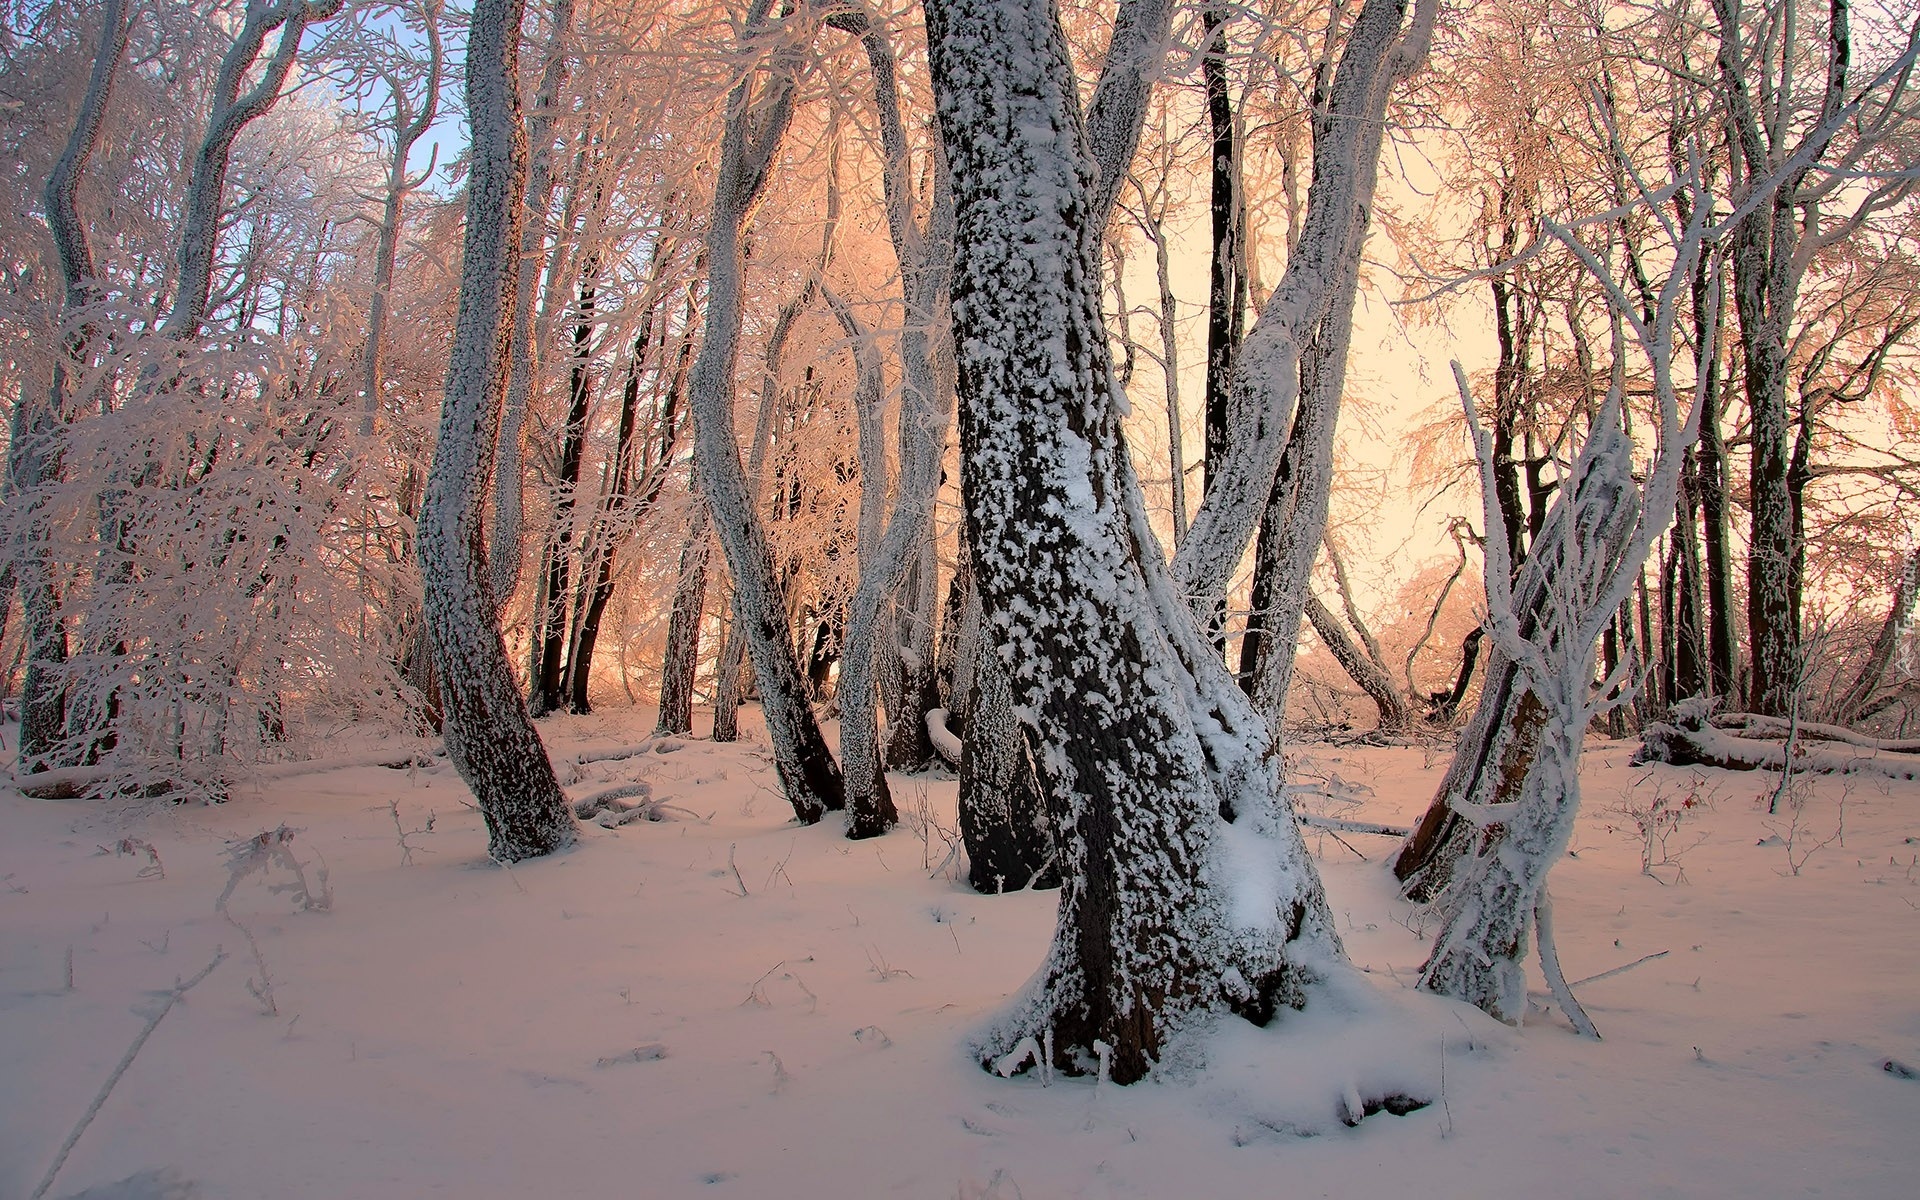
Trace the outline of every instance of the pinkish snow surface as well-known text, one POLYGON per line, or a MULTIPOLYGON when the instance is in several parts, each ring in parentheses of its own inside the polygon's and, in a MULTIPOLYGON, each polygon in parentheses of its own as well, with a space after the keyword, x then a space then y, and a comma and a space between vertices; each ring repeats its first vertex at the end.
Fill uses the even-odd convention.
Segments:
MULTIPOLYGON (((1313 838, 1357 974, 1265 1031, 1230 1020, 1181 1056, 1161 1081, 1122 1090, 1086 1079, 994 1079, 962 1057, 965 1034, 1038 967, 1051 929, 1052 895, 976 896, 957 883, 946 835, 919 820, 878 841, 847 843, 837 825, 794 828, 761 744, 684 741, 670 751, 579 768, 573 794, 639 777, 692 816, 585 833, 578 849, 508 871, 484 861, 479 817, 450 769, 349 768, 267 783, 219 807, 140 813, 0 797, 0 1196, 27 1196, 142 1025, 154 992, 202 968, 222 945, 229 956, 157 1029, 62 1169, 50 1196, 151 1197, 1024 1197, 1912 1197, 1920 1187, 1920 1082, 1881 1069, 1888 1058, 1920 1067, 1920 784, 1817 781, 1795 830, 1755 802, 1772 776, 1710 772, 1667 845, 1680 859, 1647 878, 1622 792, 1642 776, 1621 744, 1590 747, 1581 830, 1551 879, 1567 972, 1577 980, 1663 950, 1666 956, 1577 989, 1607 1040, 1579 1040, 1544 1002, 1521 1031, 1407 990, 1425 954, 1421 915, 1391 897, 1379 837, 1313 838), (242 881, 230 905, 265 957, 276 1015, 248 990, 260 973, 242 934, 212 911, 227 878, 224 844, 285 823, 309 872, 326 863, 332 911, 298 912, 277 871, 242 881), (1341 1097, 1399 1090, 1435 1097, 1430 1108, 1344 1128, 1332 1119, 1341 1097), (140 878, 146 859, 99 853, 127 836, 153 844, 166 875, 140 878), (406 865, 388 802, 411 831, 406 865)), ((1309 768, 1342 778, 1343 817, 1405 823, 1426 803, 1445 761, 1415 749, 1308 748, 1309 768)), ((650 711, 543 723, 554 757, 639 741, 650 711)), ((955 785, 895 777, 895 799, 950 829, 955 785)), ((1694 773, 1661 768, 1635 794, 1683 790, 1694 773)))

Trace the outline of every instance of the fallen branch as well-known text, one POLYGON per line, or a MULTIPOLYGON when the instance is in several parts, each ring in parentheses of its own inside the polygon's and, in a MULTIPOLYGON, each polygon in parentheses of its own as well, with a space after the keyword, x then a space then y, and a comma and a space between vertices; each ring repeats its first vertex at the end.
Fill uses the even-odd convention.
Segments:
MULTIPOLYGON (((1660 762, 1676 766, 1708 766, 1731 770, 1758 770, 1781 771, 1787 768, 1787 749, 1783 744, 1737 736, 1714 728, 1690 729, 1658 721, 1646 727, 1642 734, 1643 747, 1634 757, 1634 763, 1660 762)), ((1828 774, 1876 774, 1899 780, 1920 780, 1920 756, 1862 748, 1855 754, 1802 746, 1795 749, 1791 765, 1794 771, 1828 774)))
POLYGON ((1607 970, 1574 982, 1570 987, 1578 987, 1621 974, 1647 962, 1662 958, 1669 954, 1670 950, 1664 950, 1652 953, 1618 967, 1607 970))
POLYGON ((661 738, 650 736, 637 744, 594 751, 582 750, 567 756, 568 760, 579 766, 599 762, 621 761, 653 752, 660 744, 661 738))
MULTIPOLYGON (((1881 739, 1840 726, 1802 721, 1797 724, 1797 736, 1818 741, 1839 742, 1872 750, 1906 754, 1920 754, 1920 739, 1881 739)), ((1765 739, 1786 738, 1796 729, 1795 724, 1784 719, 1749 713, 1726 713, 1712 718, 1713 726, 1743 736, 1765 739)))
POLYGON ((1296 819, 1300 825, 1331 831, 1376 835, 1403 838, 1410 836, 1410 828, 1370 822, 1364 822, 1300 813, 1296 813, 1296 819))
POLYGON ((174 987, 164 992, 165 1000, 136 1037, 58 1151, 53 1162, 35 1190, 30 1195, 29 1200, 41 1200, 49 1191, 58 1172, 81 1136, 98 1114, 121 1078, 130 1067, 145 1043, 178 1001, 190 990, 210 975, 226 957, 224 950, 218 950, 209 964, 190 979, 183 982, 177 977, 174 987))
POLYGON ((616 785, 571 801, 575 817, 582 820, 597 818, 597 823, 608 829, 641 820, 660 821, 672 814, 698 820, 698 814, 669 803, 664 799, 646 799, 643 803, 628 804, 623 801, 630 797, 649 797, 652 789, 647 782, 635 781, 616 785))

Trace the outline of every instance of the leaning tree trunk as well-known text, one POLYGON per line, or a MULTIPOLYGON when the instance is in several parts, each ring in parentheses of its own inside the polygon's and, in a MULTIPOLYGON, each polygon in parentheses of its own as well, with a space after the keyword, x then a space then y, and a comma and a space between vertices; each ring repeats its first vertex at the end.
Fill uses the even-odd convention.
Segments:
MULTIPOLYGON (((1469 807, 1514 801, 1536 756, 1547 713, 1520 681, 1517 665, 1495 646, 1488 654, 1483 684, 1474 713, 1459 734, 1447 773, 1429 806, 1397 854, 1392 867, 1406 897, 1425 902, 1439 895, 1451 881, 1455 868, 1473 850, 1478 830, 1461 812, 1469 807)), ((1565 540, 1558 527, 1563 516, 1554 506, 1512 588, 1522 636, 1530 639, 1552 575, 1559 568, 1565 540)))
POLYGON ((515 83, 523 0, 478 0, 471 20, 466 80, 471 139, 469 186, 460 297, 436 451, 427 477, 417 540, 425 589, 425 621, 443 684, 444 730, 450 759, 476 798, 488 826, 490 857, 508 863, 562 849, 577 836, 572 816, 513 678, 500 634, 482 546, 484 511, 508 373, 503 332, 510 323, 527 151, 515 83))
POLYGON ((1309 593, 1307 597, 1306 614, 1313 628, 1350 678, 1365 692, 1375 705, 1378 713, 1377 734, 1388 735, 1404 733, 1411 725, 1411 711, 1388 672, 1365 653, 1346 632, 1335 615, 1317 597, 1309 593))
POLYGON ((1304 987, 1337 961, 1340 949, 1323 893, 1285 799, 1266 723, 1246 704, 1167 574, 1126 455, 1103 324, 1097 246, 1106 213, 1087 146, 1132 156, 1146 87, 1109 92, 1117 72, 1151 75, 1166 28, 1166 8, 1152 0, 1123 4, 1102 83, 1083 133, 1075 78, 1054 8, 1008 0, 938 0, 928 6, 928 32, 939 119, 952 164, 959 246, 952 297, 961 400, 963 490, 990 639, 1011 651, 1014 708, 1037 749, 1038 780, 1059 842, 1060 918, 1046 966, 975 1045, 981 1061, 1014 1069, 1027 1054, 1073 1072, 1099 1061, 1116 1083, 1140 1079, 1178 1033, 1200 1015, 1231 1009, 1259 1022, 1305 999, 1304 987), (1128 43, 1144 31, 1151 55, 1128 43))
POLYGON ((1846 725, 1858 720, 1880 688, 1893 661, 1899 640, 1911 627, 1916 606, 1920 604, 1920 546, 1909 554, 1896 582, 1889 611, 1865 659, 1848 688, 1833 705, 1828 718, 1835 724, 1846 725))
MULTIPOLYGON (((689 403, 694 422, 700 483, 733 579, 734 637, 744 639, 756 673, 777 770, 798 819, 807 824, 844 805, 843 779, 816 721, 787 634, 787 620, 771 554, 742 469, 733 418, 734 376, 743 313, 744 227, 764 189, 793 112, 796 67, 791 46, 776 47, 767 80, 749 104, 749 80, 744 80, 731 92, 707 238, 708 306, 705 331, 689 380, 689 403)), ((770 0, 755 0, 746 24, 749 39, 767 36, 770 0)))

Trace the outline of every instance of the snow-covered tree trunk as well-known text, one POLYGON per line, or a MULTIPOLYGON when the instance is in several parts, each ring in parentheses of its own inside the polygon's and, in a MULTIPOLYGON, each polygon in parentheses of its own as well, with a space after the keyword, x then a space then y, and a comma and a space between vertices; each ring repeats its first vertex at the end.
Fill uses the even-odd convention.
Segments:
POLYGON ((467 104, 471 133, 470 168, 460 296, 436 450, 426 479, 417 543, 425 588, 425 621, 443 684, 444 730, 450 758, 475 797, 489 829, 489 856, 508 863, 562 849, 577 836, 573 818, 512 675, 496 619, 483 546, 484 514, 508 373, 507 341, 513 309, 527 149, 515 85, 523 0, 478 0, 471 20, 466 71, 467 104))
POLYGON ((509 375, 492 486, 493 511, 487 540, 491 589, 496 603, 503 607, 510 602, 521 575, 525 479, 525 422, 542 348, 534 334, 537 282, 554 190, 553 150, 555 110, 570 71, 569 45, 575 12, 575 0, 552 0, 551 30, 527 134, 532 153, 524 200, 525 213, 519 233, 509 375))
MULTIPOLYGON (((1343 390, 1359 264, 1357 243, 1352 257, 1337 264, 1333 311, 1317 325, 1300 363, 1300 398, 1288 444, 1262 517, 1256 554, 1248 637, 1254 637, 1253 692, 1257 706, 1281 729, 1291 684, 1301 617, 1310 600, 1311 574, 1325 531, 1332 481, 1332 452, 1343 390)), ((1242 669, 1248 666, 1243 642, 1242 669)))
POLYGON ((77 187, 98 142, 105 111, 131 33, 124 0, 105 0, 99 44, 67 144, 46 182, 42 198, 65 288, 61 310, 63 342, 44 401, 35 399, 32 382, 23 382, 11 419, 7 460, 8 494, 26 507, 25 547, 10 563, 21 596, 25 663, 17 753, 22 774, 48 769, 66 732, 66 683, 62 673, 69 649, 55 576, 52 541, 42 492, 62 476, 62 430, 70 415, 73 376, 87 371, 93 334, 91 307, 99 298, 95 259, 77 204, 77 187))
MULTIPOLYGON (((839 685, 842 712, 841 753, 846 779, 850 837, 882 833, 896 820, 879 755, 875 661, 882 608, 889 597, 897 595, 932 538, 932 520, 952 391, 934 364, 947 335, 949 281, 953 251, 951 202, 937 144, 932 210, 924 222, 914 211, 910 159, 898 102, 895 62, 887 32, 862 11, 834 18, 860 34, 873 75, 884 159, 883 175, 889 230, 900 269, 905 326, 901 336, 902 392, 900 423, 900 470, 894 508, 871 556, 863 553, 859 580, 851 598, 839 685)), ((914 739, 909 747, 925 746, 924 719, 932 679, 931 579, 900 605, 912 641, 907 649, 902 711, 891 713, 896 733, 914 739)), ((870 492, 863 472, 863 513, 870 492)))
MULTIPOLYGON (((1470 1002, 1500 1019, 1517 1024, 1525 1013, 1524 959, 1537 927, 1541 956, 1558 1004, 1581 1033, 1596 1033, 1559 973, 1547 915, 1546 876, 1568 845, 1580 801, 1579 763, 1585 736, 1595 718, 1632 697, 1630 661, 1594 685, 1595 651, 1607 626, 1631 597, 1653 546, 1675 518, 1685 453, 1697 437, 1699 411, 1710 399, 1697 379, 1685 421, 1672 373, 1678 304, 1689 293, 1693 266, 1706 253, 1712 202, 1699 183, 1697 161, 1672 187, 1693 193, 1692 217, 1684 228, 1671 225, 1673 271, 1654 297, 1629 298, 1598 255, 1564 226, 1543 221, 1547 234, 1564 244, 1603 289, 1614 321, 1612 378, 1607 396, 1573 464, 1571 486, 1560 488, 1521 576, 1539 580, 1538 602, 1516 600, 1491 438, 1480 422, 1462 368, 1453 368, 1478 458, 1487 531, 1486 629, 1498 652, 1514 664, 1514 686, 1527 694, 1520 706, 1538 708, 1538 751, 1503 766, 1502 791, 1491 804, 1456 802, 1455 813, 1474 827, 1476 837, 1437 901, 1445 917, 1421 976, 1421 987, 1470 1002), (1651 462, 1636 476, 1633 444, 1625 430, 1627 327, 1645 360, 1654 400, 1656 447, 1651 462)), ((1638 203, 1653 202, 1643 187, 1638 203)))
POLYGON ((928 520, 905 580, 898 592, 895 625, 899 640, 897 659, 901 664, 899 695, 891 708, 885 757, 889 769, 905 773, 922 772, 934 762, 937 753, 929 734, 926 715, 939 706, 936 651, 938 617, 937 563, 929 503, 927 510, 928 520))
POLYGON ((1375 704, 1377 712, 1377 734, 1403 734, 1410 727, 1412 715, 1406 701, 1385 668, 1353 641, 1341 625, 1338 617, 1310 592, 1307 597, 1306 614, 1313 628, 1347 674, 1375 704))
POLYGON ((797 47, 810 34, 808 13, 803 12, 778 25, 768 22, 769 0, 755 0, 744 28, 750 46, 772 43, 765 81, 750 95, 751 79, 741 81, 730 95, 707 237, 708 307, 702 341, 689 378, 689 402, 694 424, 700 484, 733 579, 734 637, 743 639, 754 666, 778 773, 798 819, 807 824, 845 803, 841 772, 822 736, 788 638, 786 614, 771 554, 741 463, 733 416, 736 365, 743 309, 743 228, 763 191, 793 113, 797 47))
POLYGON ((1048 815, 1035 781, 1024 731, 1014 715, 1009 669, 995 649, 987 648, 968 673, 971 694, 966 704, 965 736, 961 750, 958 820, 969 863, 969 883, 978 893, 997 894, 1033 887, 1057 887, 1059 879, 1048 815))
MULTIPOLYGON (((1069 1072, 1102 1060, 1117 1083, 1141 1078, 1175 1035, 1201 1015, 1231 1009, 1260 1022, 1304 998, 1304 987, 1340 956, 1330 914, 1284 797, 1266 723, 1244 701, 1168 577, 1127 459, 1100 308, 1100 204, 1091 152, 1130 123, 1096 96, 1090 130, 1083 132, 1075 80, 1054 7, 1007 0, 935 0, 927 13, 938 114, 952 167, 959 247, 953 290, 965 491, 978 580, 992 639, 1009 656, 1014 709, 1036 749, 1036 769, 1056 838, 1062 882, 1058 927, 1046 966, 975 1044, 981 1061, 994 1064, 1031 1039, 1069 1072)), ((1128 154, 1145 105, 1143 87, 1133 93, 1128 154)), ((1153 61, 1122 64, 1148 77, 1153 61)))
POLYGON ((705 600, 710 539, 705 506, 697 505, 679 560, 679 575, 672 601, 662 667, 656 734, 687 734, 692 730, 692 698, 698 655, 699 631, 705 600))
MULTIPOLYGON (((1522 722, 1531 727, 1531 751, 1504 766, 1497 789, 1482 802, 1456 802, 1454 811, 1473 831, 1472 843, 1451 867, 1447 889, 1438 899, 1447 917, 1423 970, 1420 986, 1470 1002, 1501 1020, 1517 1024, 1526 1010, 1524 963, 1546 874, 1566 849, 1579 805, 1578 762, 1587 722, 1597 707, 1589 699, 1598 633, 1611 611, 1604 611, 1591 639, 1581 642, 1594 583, 1611 584, 1608 571, 1617 575, 1641 509, 1632 474, 1631 445, 1616 424, 1593 431, 1576 467, 1579 499, 1573 512, 1548 521, 1558 544, 1535 543, 1532 559, 1558 566, 1533 631, 1523 639, 1508 596, 1506 610, 1490 617, 1510 625, 1510 636, 1495 643, 1514 660, 1522 722), (1553 680, 1549 697, 1542 700, 1542 682, 1529 657, 1568 677, 1553 680), (1578 706, 1571 710, 1556 701, 1577 696, 1578 706), (1513 640, 1532 652, 1517 655, 1513 640)), ((1504 559, 1502 533, 1490 524, 1490 556, 1504 559)), ((1494 502, 1490 522, 1501 520, 1494 502)))

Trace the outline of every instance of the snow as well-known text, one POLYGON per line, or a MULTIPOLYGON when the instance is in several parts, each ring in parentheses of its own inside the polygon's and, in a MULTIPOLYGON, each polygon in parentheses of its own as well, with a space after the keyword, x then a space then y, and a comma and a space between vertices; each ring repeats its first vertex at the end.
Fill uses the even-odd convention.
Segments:
MULTIPOLYGON (((1630 743, 1593 743, 1582 760, 1586 810, 1553 877, 1561 956, 1604 1042, 1575 1038, 1533 977, 1534 1010, 1518 1030, 1410 988, 1427 951, 1420 914, 1392 897, 1383 838, 1343 834, 1370 862, 1309 829, 1353 970, 1337 972, 1266 1030, 1223 1017, 1172 1046, 1156 1081, 1125 1088, 1087 1078, 997 1079, 966 1058, 965 1043, 1040 966, 1052 929, 1053 893, 976 896, 946 859, 954 783, 895 776, 896 794, 925 792, 936 821, 926 845, 907 827, 863 844, 790 820, 752 709, 739 744, 668 740, 635 757, 570 766, 583 747, 642 744, 651 710, 541 722, 571 795, 638 780, 689 818, 583 830, 573 851, 504 869, 484 860, 485 830, 451 769, 350 766, 239 789, 227 805, 137 810, 0 798, 0 1195, 28 1195, 166 988, 200 970, 223 945, 229 958, 165 1017, 77 1146, 49 1195, 250 1197, 611 1195, 775 1197, 1570 1196, 1908 1197, 1920 1168, 1920 1083, 1882 1068, 1887 1060, 1920 1066, 1920 782, 1815 778, 1796 825, 1764 813, 1770 775, 1701 772, 1706 800, 1683 815, 1683 881, 1640 874, 1639 835, 1620 818, 1628 785, 1644 775, 1685 787, 1694 771, 1629 767, 1630 743), (229 880, 227 845, 285 825, 310 878, 324 860, 332 910, 302 912, 279 867, 244 877, 227 903, 266 963, 276 1015, 265 1014, 254 953, 213 907, 229 880), (1341 1113, 1391 1094, 1433 1103, 1344 1128, 1341 1113), (152 845, 165 876, 144 855, 105 854, 125 837, 152 845), (1578 981, 1664 949, 1666 956, 1583 986, 1578 981)), ((1350 817, 1406 825, 1422 810, 1446 763, 1415 748, 1310 748, 1318 765, 1369 787, 1350 817)))

